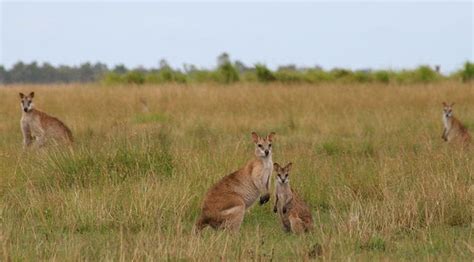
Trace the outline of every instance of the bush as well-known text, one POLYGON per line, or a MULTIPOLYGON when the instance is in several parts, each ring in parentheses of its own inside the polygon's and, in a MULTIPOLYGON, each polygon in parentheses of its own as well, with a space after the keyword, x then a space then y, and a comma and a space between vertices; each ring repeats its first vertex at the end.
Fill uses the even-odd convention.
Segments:
POLYGON ((388 71, 382 70, 380 71, 376 71, 374 74, 374 78, 376 82, 379 82, 387 84, 390 82, 390 75, 388 71))
POLYGON ((111 72, 106 74, 102 77, 102 81, 101 82, 105 84, 111 84, 109 85, 115 84, 119 84, 124 82, 123 77, 117 73, 111 72))
POLYGON ((438 73, 433 70, 428 66, 419 66, 414 72, 414 82, 417 82, 426 83, 437 81, 439 76, 438 73))
POLYGON ((219 66, 218 70, 219 78, 220 82, 228 84, 236 82, 240 81, 239 80, 239 74, 236 69, 230 62, 227 62, 219 66))
POLYGON ((467 62, 464 64, 464 68, 460 71, 461 75, 461 78, 463 82, 466 82, 474 80, 474 63, 467 62))
POLYGON ((193 82, 202 83, 215 82, 219 82, 219 76, 215 73, 217 72, 206 70, 195 70, 197 71, 189 72, 188 75, 189 81, 193 82))
POLYGON ((138 71, 130 71, 132 72, 128 72, 125 76, 125 82, 129 84, 138 84, 138 85, 146 83, 145 82, 145 78, 144 74, 138 71))
POLYGON ((334 76, 329 73, 322 70, 308 70, 305 74, 308 81, 312 83, 325 82, 333 81, 334 80, 334 76))
POLYGON ((256 64, 255 67, 257 78, 258 81, 261 82, 268 82, 275 81, 276 79, 275 75, 264 65, 260 64, 256 64))
POLYGON ((368 72, 362 71, 358 71, 353 74, 353 78, 356 82, 363 83, 367 83, 372 81, 372 75, 368 72))
POLYGON ((349 70, 343 69, 339 69, 337 68, 330 71, 330 74, 333 75, 336 80, 347 78, 351 76, 352 74, 353 73, 349 70))
POLYGON ((308 82, 308 81, 305 77, 304 73, 296 71, 290 71, 282 70, 275 73, 275 79, 280 82, 285 83, 297 83, 308 82))

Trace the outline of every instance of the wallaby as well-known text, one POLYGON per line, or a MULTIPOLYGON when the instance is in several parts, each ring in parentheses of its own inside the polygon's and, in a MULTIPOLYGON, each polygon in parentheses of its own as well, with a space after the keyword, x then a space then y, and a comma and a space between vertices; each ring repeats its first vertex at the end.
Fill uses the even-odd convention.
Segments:
POLYGON ((291 171, 292 163, 290 162, 285 167, 281 167, 278 163, 274 163, 274 170, 276 171, 275 200, 273 211, 279 215, 283 228, 286 232, 301 233, 310 231, 313 227, 313 221, 310 209, 294 190, 292 190, 289 184, 289 172, 291 171))
POLYGON ((272 143, 274 139, 275 133, 271 133, 265 138, 259 137, 256 132, 252 132, 252 137, 255 144, 255 158, 247 163, 244 167, 226 176, 210 188, 206 194, 203 202, 201 214, 195 225, 195 230, 200 231, 208 225, 215 229, 226 229, 232 231, 238 231, 243 221, 245 212, 257 199, 260 195, 260 204, 262 205, 269 201, 270 197, 269 190, 269 184, 273 166, 272 157, 272 143))
POLYGON ((66 125, 58 119, 38 110, 34 109, 33 99, 34 95, 34 92, 32 92, 27 96, 22 93, 19 93, 21 100, 22 117, 20 122, 23 135, 23 146, 28 148, 35 140, 35 144, 39 147, 43 146, 50 138, 59 141, 64 141, 70 143, 73 141, 72 133, 66 125))
POLYGON ((457 118, 453 116, 453 111, 452 106, 453 108, 454 102, 449 105, 443 102, 443 119, 444 127, 442 137, 442 139, 448 142, 458 142, 462 145, 466 146, 470 143, 471 137, 467 129, 457 118))

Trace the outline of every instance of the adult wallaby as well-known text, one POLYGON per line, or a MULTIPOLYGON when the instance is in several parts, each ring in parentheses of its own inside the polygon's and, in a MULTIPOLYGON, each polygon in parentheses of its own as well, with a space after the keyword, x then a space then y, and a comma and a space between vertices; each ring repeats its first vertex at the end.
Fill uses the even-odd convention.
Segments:
POLYGON ((21 100, 22 117, 20 122, 23 135, 23 143, 24 147, 28 147, 34 142, 39 147, 43 146, 49 139, 71 143, 73 139, 71 131, 63 122, 58 119, 38 110, 34 109, 33 99, 34 95, 34 91, 27 95, 22 94, 24 93, 19 93, 21 100))
POLYGON ((448 142, 455 142, 459 143, 463 146, 467 146, 471 142, 471 137, 466 127, 453 115, 453 111, 452 106, 453 108, 454 102, 449 105, 443 101, 443 121, 444 127, 442 137, 442 139, 448 142))
POLYGON ((272 143, 274 139, 275 133, 271 133, 265 138, 260 137, 254 132, 252 132, 252 137, 255 144, 255 158, 247 163, 244 167, 224 177, 208 190, 205 196, 202 206, 202 211, 200 216, 196 223, 195 228, 199 231, 208 226, 210 226, 215 229, 227 229, 233 231, 238 231, 243 221, 245 212, 257 199, 260 195, 260 205, 267 203, 270 197, 269 190, 269 180, 271 176, 273 164, 272 159, 272 143))

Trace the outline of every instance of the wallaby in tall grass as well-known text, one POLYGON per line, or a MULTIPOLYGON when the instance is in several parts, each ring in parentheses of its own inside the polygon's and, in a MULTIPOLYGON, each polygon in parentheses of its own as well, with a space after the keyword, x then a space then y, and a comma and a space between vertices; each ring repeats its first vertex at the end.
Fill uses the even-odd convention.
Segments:
POLYGON ((24 147, 28 147, 34 142, 39 147, 43 146, 50 139, 57 141, 72 142, 73 140, 72 134, 69 128, 62 122, 58 119, 38 110, 34 109, 33 99, 34 95, 34 91, 27 95, 22 94, 24 93, 19 93, 21 100, 22 117, 20 122, 23 135, 23 143, 24 147))
POLYGON ((273 211, 279 215, 283 228, 286 232, 301 233, 310 231, 313 227, 313 221, 310 209, 296 192, 292 190, 289 184, 289 172, 291 171, 292 163, 288 163, 285 167, 281 167, 278 163, 274 163, 274 170, 276 171, 275 200, 273 211))
POLYGON ((262 205, 269 201, 270 197, 269 190, 269 184, 273 166, 272 157, 272 143, 274 139, 275 133, 271 133, 265 138, 260 137, 254 132, 252 132, 252 137, 255 144, 255 158, 247 163, 244 167, 226 176, 210 188, 206 194, 203 202, 201 214, 195 225, 195 230, 200 231, 208 225, 215 229, 225 229, 233 231, 238 231, 243 221, 245 212, 257 199, 260 195, 260 204, 262 205))
POLYGON ((469 144, 471 140, 471 137, 467 129, 457 118, 453 116, 453 111, 452 106, 453 108, 454 103, 449 105, 443 102, 443 119, 444 127, 442 137, 442 139, 448 142, 457 142, 465 146, 469 144))

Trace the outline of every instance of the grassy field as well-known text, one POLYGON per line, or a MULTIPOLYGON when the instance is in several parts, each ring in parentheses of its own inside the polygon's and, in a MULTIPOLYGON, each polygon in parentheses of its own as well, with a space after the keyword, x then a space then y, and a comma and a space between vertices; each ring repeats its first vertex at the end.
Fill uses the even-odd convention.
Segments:
POLYGON ((386 259, 395 260, 471 260, 474 255, 473 195, 468 192, 474 182, 474 150, 463 152, 442 142, 441 101, 456 101, 455 114, 474 132, 474 88, 468 84, 445 82, 434 85, 354 85, 290 86, 278 85, 182 86, 178 85, 127 87, 85 85, 51 86, 11 86, 0 90, 0 260, 150 260, 289 260, 293 259, 352 260, 386 259), (293 162, 292 185, 311 206, 315 222, 315 232, 299 236, 284 234, 270 204, 251 207, 238 234, 205 230, 202 236, 192 235, 192 228, 205 192, 217 180, 240 167, 253 157, 252 130, 262 134, 276 131, 273 160, 280 163, 293 162), (19 92, 36 91, 35 107, 60 118, 71 127, 76 141, 74 148, 49 147, 45 149, 23 151, 21 145, 19 92))

